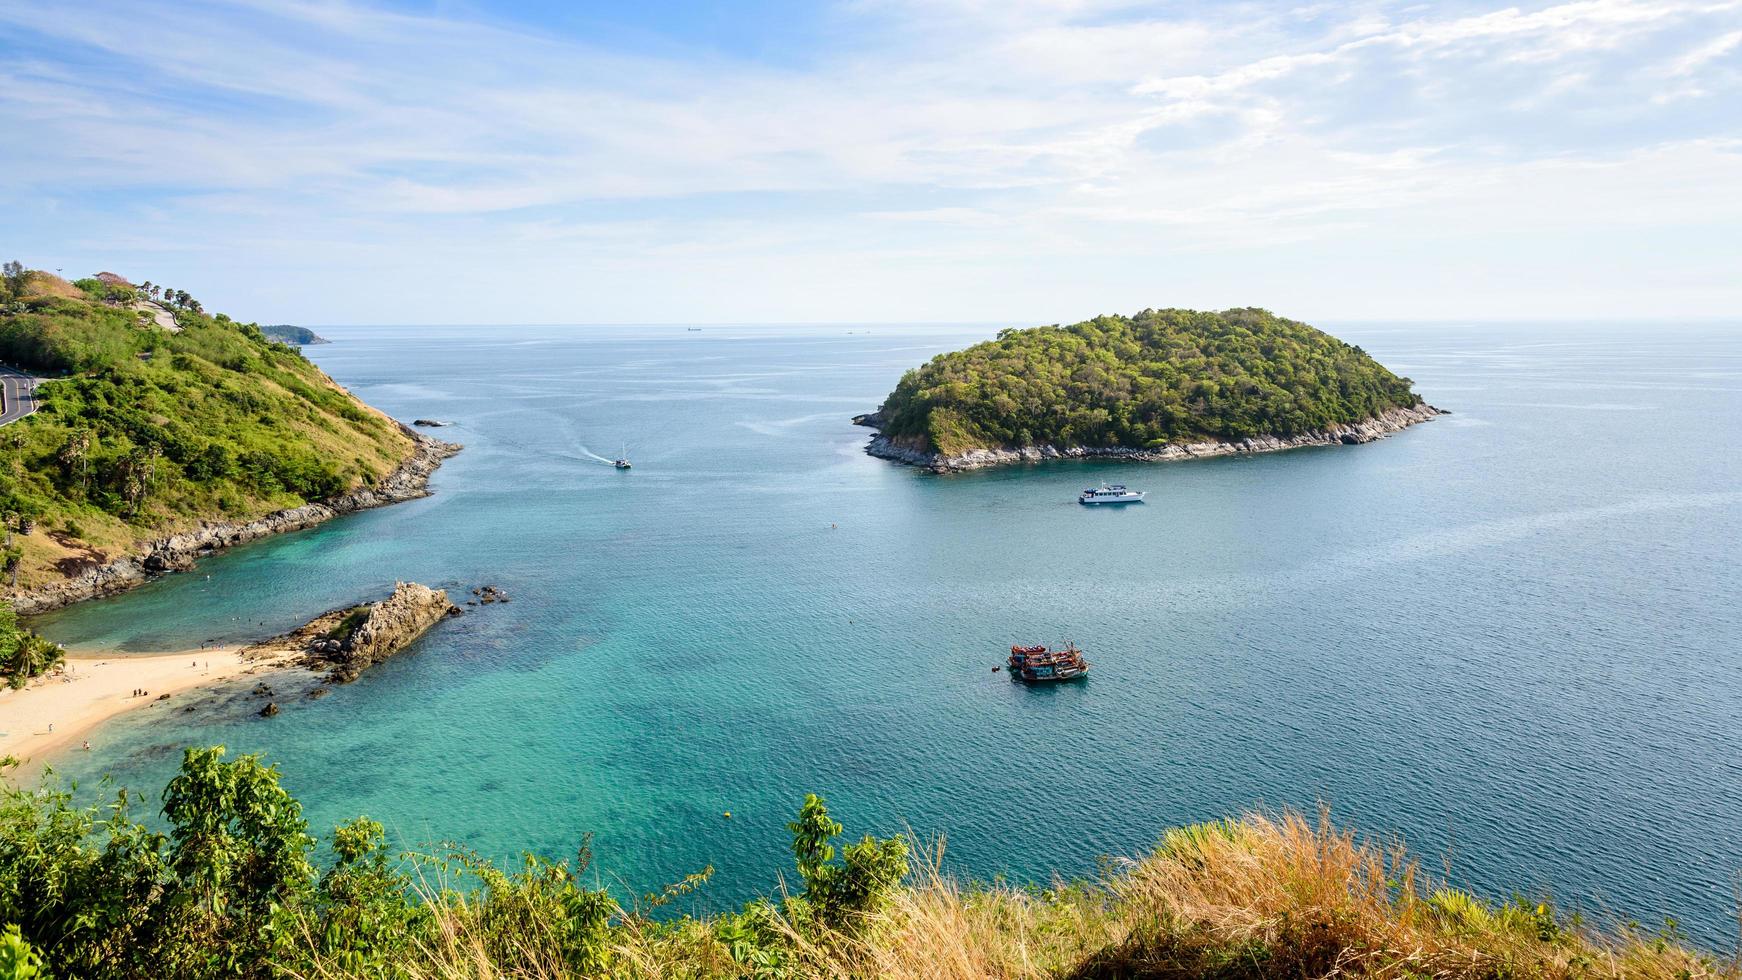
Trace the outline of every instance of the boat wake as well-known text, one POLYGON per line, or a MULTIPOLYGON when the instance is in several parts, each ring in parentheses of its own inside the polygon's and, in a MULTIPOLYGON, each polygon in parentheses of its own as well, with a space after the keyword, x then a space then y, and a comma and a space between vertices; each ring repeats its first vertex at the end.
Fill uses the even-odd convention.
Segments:
POLYGON ((593 452, 583 445, 576 443, 575 448, 579 450, 582 456, 570 456, 567 454, 556 454, 580 461, 593 461, 609 465, 614 465, 614 460, 602 456, 593 452))

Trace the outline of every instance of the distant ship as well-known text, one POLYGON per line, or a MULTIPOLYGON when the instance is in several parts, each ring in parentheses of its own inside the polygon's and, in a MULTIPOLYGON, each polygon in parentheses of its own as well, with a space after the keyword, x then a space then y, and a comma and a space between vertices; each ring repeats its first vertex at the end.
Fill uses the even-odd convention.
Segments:
POLYGON ((1068 643, 1062 650, 1050 650, 1043 645, 1031 646, 1012 646, 1008 662, 1009 672, 1013 679, 1029 682, 1055 682, 1072 680, 1086 675, 1090 664, 1073 644, 1068 643))
POLYGON ((1079 502, 1084 505, 1103 504, 1124 504, 1142 502, 1146 492, 1132 490, 1123 485, 1103 485, 1102 487, 1085 489, 1079 496, 1079 502))
POLYGON ((626 446, 624 446, 621 451, 619 457, 613 461, 613 466, 619 470, 628 470, 633 467, 627 457, 626 446))

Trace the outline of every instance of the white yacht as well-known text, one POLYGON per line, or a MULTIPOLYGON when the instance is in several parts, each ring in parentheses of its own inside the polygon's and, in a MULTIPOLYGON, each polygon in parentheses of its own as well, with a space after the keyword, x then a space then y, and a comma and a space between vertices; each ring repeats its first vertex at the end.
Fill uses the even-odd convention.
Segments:
POLYGON ((1123 485, 1104 485, 1098 488, 1085 489, 1079 496, 1079 502, 1084 505, 1105 504, 1125 504, 1142 502, 1146 492, 1132 490, 1123 485))

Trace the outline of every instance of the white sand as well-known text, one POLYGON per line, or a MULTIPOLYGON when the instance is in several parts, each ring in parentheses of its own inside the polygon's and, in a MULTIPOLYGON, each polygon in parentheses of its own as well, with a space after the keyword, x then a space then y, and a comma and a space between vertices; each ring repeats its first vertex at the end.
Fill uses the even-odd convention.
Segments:
POLYGON ((95 730, 103 722, 128 711, 156 703, 160 695, 177 693, 219 682, 268 665, 241 660, 238 646, 171 653, 69 658, 62 671, 35 680, 23 690, 0 689, 0 757, 14 755, 34 770, 51 754, 101 737, 95 730), (134 696, 136 688, 148 692, 143 696, 134 696))

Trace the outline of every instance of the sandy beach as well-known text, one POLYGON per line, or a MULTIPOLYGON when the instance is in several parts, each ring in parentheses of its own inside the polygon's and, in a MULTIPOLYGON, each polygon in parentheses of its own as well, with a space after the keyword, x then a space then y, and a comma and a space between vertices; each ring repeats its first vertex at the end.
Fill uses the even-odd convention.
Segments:
POLYGON ((23 690, 0 689, 0 757, 14 755, 32 770, 51 754, 101 736, 95 731, 103 721, 156 702, 161 697, 226 680, 264 666, 258 661, 243 662, 238 646, 168 653, 69 658, 61 671, 34 681, 23 690))

